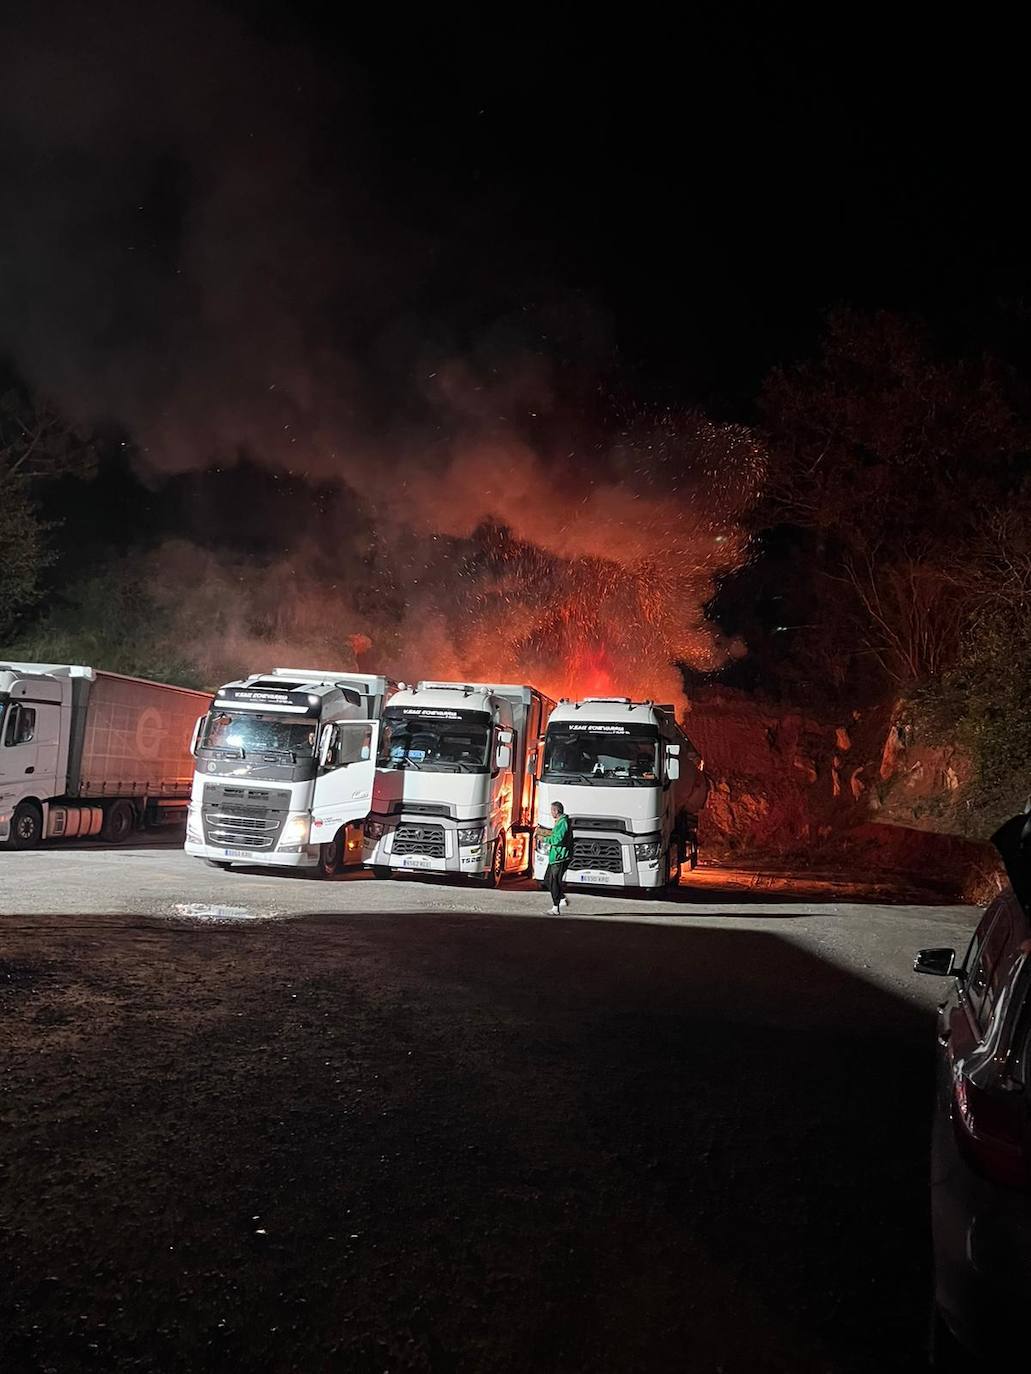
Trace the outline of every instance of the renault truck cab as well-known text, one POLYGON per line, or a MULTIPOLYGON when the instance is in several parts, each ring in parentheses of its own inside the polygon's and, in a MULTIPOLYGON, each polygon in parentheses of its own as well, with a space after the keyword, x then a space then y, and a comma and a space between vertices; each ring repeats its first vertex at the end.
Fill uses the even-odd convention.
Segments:
POLYGON ((551 715, 546 735, 538 798, 538 834, 533 873, 540 879, 546 871, 552 802, 561 802, 572 827, 572 854, 565 881, 567 886, 667 889, 677 885, 683 864, 694 866, 697 858, 697 818, 710 790, 700 756, 678 724, 673 706, 623 697, 590 697, 577 701, 561 701, 551 715))
POLYGON ((377 876, 386 877, 404 871, 464 875, 494 886, 506 875, 528 873, 532 861, 531 832, 535 810, 537 743, 554 703, 532 686, 424 681, 393 696, 383 714, 373 804, 365 829, 364 860, 377 876))

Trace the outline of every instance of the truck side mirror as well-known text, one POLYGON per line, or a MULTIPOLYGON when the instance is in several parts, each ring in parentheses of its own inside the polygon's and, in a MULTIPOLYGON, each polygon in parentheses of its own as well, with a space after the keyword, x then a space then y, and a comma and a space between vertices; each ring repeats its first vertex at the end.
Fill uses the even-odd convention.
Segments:
POLYGON ((320 767, 326 768, 333 745, 334 739, 336 732, 335 726, 331 725, 327 725, 323 729, 320 739, 319 746, 319 754, 318 759, 320 767))
POLYGON ((667 759, 666 768, 667 779, 671 781, 677 780, 680 776, 679 759, 675 756, 667 759))
POLYGON ((497 730, 496 767, 497 771, 505 771, 512 766, 514 731, 506 728, 497 730))
POLYGON ((189 747, 189 751, 192 756, 196 756, 201 730, 206 717, 201 715, 196 721, 193 730, 189 747))

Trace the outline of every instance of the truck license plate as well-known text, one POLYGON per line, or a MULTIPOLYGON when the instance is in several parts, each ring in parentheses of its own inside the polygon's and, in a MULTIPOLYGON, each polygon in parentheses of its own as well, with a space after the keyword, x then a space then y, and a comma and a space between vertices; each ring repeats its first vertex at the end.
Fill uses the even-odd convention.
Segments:
POLYGON ((432 867, 432 860, 425 856, 405 856, 402 860, 403 867, 425 869, 432 867))
POLYGON ((583 883, 596 884, 607 884, 612 882, 613 878, 611 874, 601 871, 585 871, 580 874, 579 880, 583 883))
POLYGON ((224 849, 224 853, 225 857, 234 858, 240 858, 244 859, 252 856, 251 851, 234 849, 224 849))

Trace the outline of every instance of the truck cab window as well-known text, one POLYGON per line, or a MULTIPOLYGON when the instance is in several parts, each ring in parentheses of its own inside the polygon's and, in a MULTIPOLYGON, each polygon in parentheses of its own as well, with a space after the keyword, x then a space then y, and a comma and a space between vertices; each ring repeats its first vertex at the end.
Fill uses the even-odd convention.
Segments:
POLYGON ((34 737, 36 717, 35 710, 15 703, 10 708, 8 713, 4 741, 4 746, 14 746, 31 742, 34 737))

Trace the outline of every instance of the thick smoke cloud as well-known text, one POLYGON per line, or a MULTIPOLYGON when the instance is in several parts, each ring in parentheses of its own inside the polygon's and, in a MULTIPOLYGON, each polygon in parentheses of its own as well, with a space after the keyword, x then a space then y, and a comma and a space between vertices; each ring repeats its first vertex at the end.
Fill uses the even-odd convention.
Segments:
MULTIPOLYGON (((39 6, 0 25, 8 77, 0 88, 4 202, 0 244, 0 350, 81 421, 114 420, 130 432, 151 480, 247 455, 272 466, 346 484, 354 498, 328 553, 298 529, 284 530, 284 556, 257 566, 179 541, 158 553, 150 570, 157 592, 189 582, 203 614, 183 614, 181 630, 212 677, 279 657, 338 662, 348 653, 398 675, 531 676, 555 692, 613 688, 667 694, 676 689, 675 660, 713 668, 742 646, 724 644, 702 615, 716 578, 747 555, 740 522, 762 476, 762 455, 747 432, 686 415, 599 400, 616 374, 612 327, 605 314, 551 279, 484 325, 477 276, 458 273, 467 236, 490 232, 489 197, 466 228, 415 230, 381 196, 384 174, 367 78, 355 67, 267 41, 221 10, 186 6, 39 6)), ((507 295, 519 298, 516 270, 507 295)))

